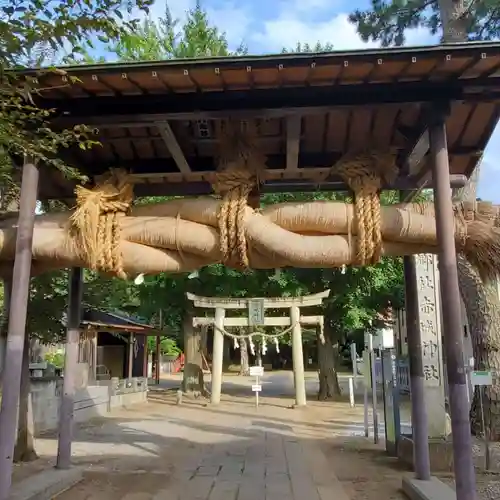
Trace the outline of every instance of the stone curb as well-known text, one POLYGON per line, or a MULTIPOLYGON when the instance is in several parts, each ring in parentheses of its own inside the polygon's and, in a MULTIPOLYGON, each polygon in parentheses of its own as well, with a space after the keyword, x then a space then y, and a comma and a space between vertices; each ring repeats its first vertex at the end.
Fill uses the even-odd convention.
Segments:
POLYGON ((83 469, 75 467, 67 470, 53 469, 43 471, 17 483, 11 489, 9 500, 51 500, 83 479, 83 469))

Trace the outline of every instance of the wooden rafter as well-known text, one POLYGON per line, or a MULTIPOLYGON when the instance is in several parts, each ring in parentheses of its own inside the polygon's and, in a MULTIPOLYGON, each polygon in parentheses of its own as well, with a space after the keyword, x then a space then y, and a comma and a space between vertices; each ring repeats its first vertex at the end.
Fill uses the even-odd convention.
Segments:
POLYGON ((300 145, 301 126, 302 120, 301 115, 296 115, 294 116, 288 116, 286 120, 286 169, 289 171, 297 170, 298 168, 300 145))
POLYGON ((155 124, 158 129, 161 136, 167 148, 171 154, 180 172, 184 174, 187 174, 191 172, 189 165, 182 150, 168 121, 164 121, 160 122, 156 122, 155 124))

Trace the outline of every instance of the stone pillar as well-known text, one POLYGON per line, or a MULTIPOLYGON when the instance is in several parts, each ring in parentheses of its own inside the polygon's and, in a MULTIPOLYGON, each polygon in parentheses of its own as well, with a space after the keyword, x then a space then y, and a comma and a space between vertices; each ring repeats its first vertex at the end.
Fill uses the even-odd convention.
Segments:
POLYGON ((212 368, 211 401, 212 404, 216 404, 220 403, 221 393, 223 362, 224 338, 222 331, 224 327, 225 310, 222 308, 216 308, 215 313, 215 319, 213 343, 212 368))
POLYGON ((306 406, 306 390, 305 385, 304 362, 302 339, 300 320, 300 309, 297 305, 290 308, 290 321, 293 326, 292 333, 292 350, 293 370, 296 399, 296 406, 306 406))
POLYGON ((439 279, 437 263, 437 256, 430 254, 418 254, 416 258, 416 273, 418 297, 419 325, 420 330, 424 380, 424 391, 425 405, 428 417, 428 432, 429 438, 441 438, 449 434, 448 418, 446 413, 445 402, 441 323, 439 288, 439 279))

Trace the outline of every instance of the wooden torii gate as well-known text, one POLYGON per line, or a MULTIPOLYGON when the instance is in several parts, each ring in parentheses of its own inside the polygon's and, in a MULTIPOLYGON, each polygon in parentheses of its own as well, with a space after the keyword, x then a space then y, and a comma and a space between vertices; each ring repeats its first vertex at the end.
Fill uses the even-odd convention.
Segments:
POLYGON ((211 317, 193 317, 193 326, 214 325, 214 332, 212 366, 212 376, 211 403, 216 404, 220 403, 222 379, 224 334, 225 327, 237 327, 280 326, 291 327, 292 343, 292 355, 296 406, 306 406, 306 396, 301 324, 323 325, 323 316, 301 316, 301 308, 320 305, 324 299, 330 295, 330 289, 319 293, 301 297, 253 298, 216 298, 198 296, 190 293, 186 293, 188 300, 193 302, 194 307, 215 309, 215 315, 211 317), (289 309, 289 317, 265 317, 265 309, 289 309), (226 309, 248 309, 248 317, 226 317, 226 309))

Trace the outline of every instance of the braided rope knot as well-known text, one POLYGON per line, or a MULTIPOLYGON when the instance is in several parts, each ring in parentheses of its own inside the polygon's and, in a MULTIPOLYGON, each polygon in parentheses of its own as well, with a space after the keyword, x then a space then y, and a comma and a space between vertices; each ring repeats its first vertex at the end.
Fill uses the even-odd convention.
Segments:
POLYGON ((214 191, 222 197, 218 215, 218 220, 220 239, 220 249, 222 257, 224 263, 236 268, 245 269, 249 267, 246 236, 244 228, 244 218, 249 194, 258 182, 255 175, 251 175, 245 168, 235 167, 217 173, 216 181, 214 185, 214 191))
POLYGON ((461 248, 465 248, 469 236, 468 231, 468 226, 475 222, 480 222, 491 227, 498 227, 498 210, 491 203, 482 201, 462 201, 464 202, 455 203, 453 207, 455 218, 455 238, 457 245, 461 248))
POLYGON ((226 265, 240 269, 247 269, 249 265, 248 249, 244 225, 245 212, 248 206, 248 197, 253 189, 261 182, 260 173, 265 169, 265 157, 261 154, 254 141, 255 130, 249 128, 242 130, 241 123, 229 121, 219 130, 221 152, 218 169, 213 187, 215 193, 221 196, 222 200, 218 211, 218 221, 220 240, 220 249, 222 260, 226 265))
POLYGON ((397 172, 395 163, 396 157, 394 153, 379 153, 371 151, 365 153, 345 155, 334 168, 341 175, 354 193, 354 206, 357 234, 357 253, 355 263, 359 265, 368 265, 377 263, 380 259, 382 250, 381 212, 380 195, 380 190, 382 186, 382 179, 391 180, 397 172))
POLYGON ((76 242, 80 258, 85 261, 90 269, 113 273, 121 278, 126 279, 126 274, 123 269, 123 258, 119 247, 121 236, 119 218, 128 213, 133 201, 133 186, 130 182, 127 174, 122 170, 113 170, 101 182, 91 189, 79 185, 76 189, 77 207, 70 219, 73 237, 76 242))

